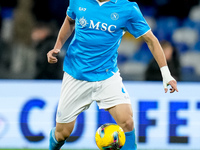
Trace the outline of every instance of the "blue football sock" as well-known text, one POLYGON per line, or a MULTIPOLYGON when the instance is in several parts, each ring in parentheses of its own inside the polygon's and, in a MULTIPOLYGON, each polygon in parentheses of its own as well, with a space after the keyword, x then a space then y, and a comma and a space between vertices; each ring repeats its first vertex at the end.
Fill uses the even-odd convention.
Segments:
POLYGON ((135 128, 134 130, 129 132, 125 132, 126 140, 125 144, 122 148, 121 150, 137 150, 137 147, 135 135, 135 128))
POLYGON ((55 126, 51 131, 50 133, 49 146, 49 150, 60 150, 60 149, 65 142, 65 141, 58 142, 55 137, 55 128, 56 130, 55 126))

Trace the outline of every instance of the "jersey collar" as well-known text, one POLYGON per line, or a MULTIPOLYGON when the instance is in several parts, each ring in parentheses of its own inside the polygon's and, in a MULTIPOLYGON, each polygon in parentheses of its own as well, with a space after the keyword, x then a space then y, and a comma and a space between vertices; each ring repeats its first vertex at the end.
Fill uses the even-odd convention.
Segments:
MULTIPOLYGON (((110 1, 107 1, 101 2, 98 0, 96 0, 100 6, 101 6, 106 3, 108 2, 110 1)), ((113 3, 117 3, 117 0, 110 0, 111 3, 112 2, 113 3)))
POLYGON ((117 3, 117 0, 110 0, 111 2, 116 3, 117 3))
MULTIPOLYGON (((118 1, 116 0, 110 0, 110 2, 115 3, 118 1)), ((95 1, 100 2, 98 0, 95 1)))

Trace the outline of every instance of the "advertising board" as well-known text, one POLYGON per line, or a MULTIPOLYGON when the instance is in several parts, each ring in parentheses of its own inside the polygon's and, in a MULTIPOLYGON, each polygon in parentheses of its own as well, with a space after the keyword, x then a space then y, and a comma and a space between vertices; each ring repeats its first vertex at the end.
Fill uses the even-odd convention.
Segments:
MULTIPOLYGON (((196 150, 200 150, 200 83, 187 83, 181 82, 178 84, 179 92, 171 94, 169 93, 165 93, 161 82, 124 82, 126 88, 131 98, 134 117, 134 123, 137 137, 138 149, 168 149, 187 150, 191 149, 196 150)), ((0 148, 48 148, 49 132, 55 125, 55 120, 56 110, 60 94, 61 85, 61 81, 35 80, 0 80, 0 148)), ((79 115, 72 135, 68 140, 63 148, 74 149, 86 148, 89 149, 97 149, 94 138, 96 130, 101 124, 115 122, 109 114, 109 113, 103 110, 99 110, 97 105, 94 102, 89 109, 79 115)))

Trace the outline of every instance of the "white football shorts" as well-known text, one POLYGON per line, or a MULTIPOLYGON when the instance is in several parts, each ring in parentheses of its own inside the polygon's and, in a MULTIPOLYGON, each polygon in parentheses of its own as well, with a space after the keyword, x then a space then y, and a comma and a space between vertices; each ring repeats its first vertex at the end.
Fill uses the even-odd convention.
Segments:
POLYGON ((56 122, 61 123, 67 123, 71 122, 75 120, 79 114, 85 110, 87 110, 93 101, 96 101, 98 106, 99 106, 99 109, 106 109, 110 108, 119 104, 131 104, 130 98, 128 93, 125 88, 122 82, 122 79, 119 72, 115 73, 114 74, 113 76, 105 80, 95 82, 91 82, 74 79, 74 78, 65 72, 64 75, 62 83, 61 94, 58 106, 56 118, 56 122))

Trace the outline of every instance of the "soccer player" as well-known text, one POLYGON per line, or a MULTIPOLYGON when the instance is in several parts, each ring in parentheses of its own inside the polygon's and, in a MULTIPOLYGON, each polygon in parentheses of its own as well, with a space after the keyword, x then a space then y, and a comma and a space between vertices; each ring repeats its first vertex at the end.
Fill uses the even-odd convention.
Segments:
POLYGON ((50 133, 50 139, 49 150, 59 150, 70 135, 74 127, 77 116, 83 111, 89 108, 90 104, 94 101, 96 101, 100 109, 104 109, 108 111, 116 121, 116 123, 122 127, 126 136, 126 142, 122 150, 136 150, 135 134, 131 104, 129 96, 122 82, 117 64, 117 50, 120 44, 123 35, 125 31, 129 32, 136 38, 142 37, 147 44, 158 64, 160 68, 163 79, 163 83, 165 92, 168 91, 167 85, 171 85, 171 93, 178 91, 176 81, 170 74, 163 51, 157 39, 152 32, 144 18, 138 6, 135 2, 130 2, 126 0, 70 0, 70 4, 67 11, 67 15, 61 28, 58 35, 57 40, 53 49, 49 51, 47 55, 49 63, 55 63, 58 61, 56 57, 63 45, 75 29, 75 34, 70 44, 65 57, 64 64, 64 75, 62 85, 60 98, 57 111, 56 124, 56 128, 53 128, 50 133))

